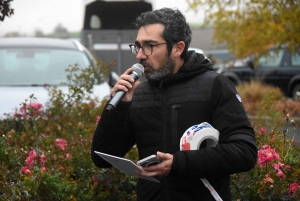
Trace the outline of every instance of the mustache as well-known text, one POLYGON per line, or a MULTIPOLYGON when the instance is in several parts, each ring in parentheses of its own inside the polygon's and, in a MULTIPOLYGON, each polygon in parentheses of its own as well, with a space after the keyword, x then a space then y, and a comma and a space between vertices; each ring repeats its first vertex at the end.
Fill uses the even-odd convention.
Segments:
POLYGON ((141 65, 146 66, 150 66, 150 64, 145 60, 141 60, 140 63, 141 65))

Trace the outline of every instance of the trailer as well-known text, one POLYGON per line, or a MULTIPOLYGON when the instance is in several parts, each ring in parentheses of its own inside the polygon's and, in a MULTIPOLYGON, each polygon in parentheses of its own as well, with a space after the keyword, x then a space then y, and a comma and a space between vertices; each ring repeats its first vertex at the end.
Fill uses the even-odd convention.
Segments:
POLYGON ((116 66, 111 69, 120 75, 127 69, 137 62, 135 57, 130 50, 129 45, 135 42, 137 31, 133 24, 134 21, 141 13, 152 10, 152 4, 144 1, 106 1, 98 0, 86 5, 84 19, 84 25, 81 34, 81 42, 96 55, 99 59, 107 62, 114 61, 116 62, 116 66))

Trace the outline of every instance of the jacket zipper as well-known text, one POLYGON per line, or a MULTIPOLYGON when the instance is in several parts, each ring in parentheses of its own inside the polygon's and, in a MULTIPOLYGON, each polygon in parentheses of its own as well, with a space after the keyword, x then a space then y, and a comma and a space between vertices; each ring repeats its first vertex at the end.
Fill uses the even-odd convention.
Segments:
POLYGON ((161 80, 159 86, 159 88, 162 88, 163 82, 163 80, 161 80))
POLYGON ((175 147, 178 143, 178 138, 177 125, 178 119, 177 115, 178 109, 182 106, 178 104, 175 104, 171 106, 171 129, 172 139, 172 143, 175 147))
MULTIPOLYGON (((163 95, 163 123, 162 121, 163 125, 162 124, 163 128, 163 133, 162 131, 163 137, 163 142, 162 140, 163 146, 162 151, 165 152, 166 152, 166 122, 165 124, 166 120, 166 108, 165 103, 166 105, 165 101, 166 103, 166 90, 164 89, 162 89, 163 95)), ((161 80, 159 86, 159 88, 162 88, 163 82, 163 80, 161 80)))
POLYGON ((166 122, 167 118, 166 114, 167 116, 166 107, 166 90, 163 90, 163 152, 166 152, 167 151, 166 142, 167 133, 165 132, 167 132, 166 129, 166 122))
MULTIPOLYGON (((165 154, 167 150, 166 141, 166 135, 167 137, 166 130, 166 118, 167 120, 166 113, 167 115, 166 110, 166 91, 167 91, 166 89, 162 89, 163 95, 163 123, 162 121, 163 125, 163 133, 162 131, 163 137, 163 146, 162 150, 165 154)), ((166 182, 164 182, 163 186, 164 186, 166 198, 167 201, 169 200, 169 196, 168 187, 166 182)), ((163 81, 162 79, 159 85, 159 88, 162 88, 163 82, 163 81)))

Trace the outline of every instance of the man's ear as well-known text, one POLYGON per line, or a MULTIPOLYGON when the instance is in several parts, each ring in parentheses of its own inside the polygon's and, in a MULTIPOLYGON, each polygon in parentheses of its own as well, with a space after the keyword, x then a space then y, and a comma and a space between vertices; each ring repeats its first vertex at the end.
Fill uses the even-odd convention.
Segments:
POLYGON ((182 41, 178 42, 177 44, 175 44, 173 48, 175 49, 173 49, 174 51, 174 58, 177 58, 181 56, 182 52, 183 52, 185 47, 185 43, 182 41))

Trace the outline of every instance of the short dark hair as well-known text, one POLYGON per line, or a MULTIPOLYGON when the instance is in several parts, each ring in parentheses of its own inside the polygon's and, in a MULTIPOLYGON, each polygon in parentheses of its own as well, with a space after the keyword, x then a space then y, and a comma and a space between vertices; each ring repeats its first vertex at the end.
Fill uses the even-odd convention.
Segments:
POLYGON ((143 26, 154 24, 162 24, 164 27, 164 29, 162 37, 166 40, 168 49, 169 55, 174 44, 178 43, 179 41, 183 41, 185 44, 185 48, 181 56, 182 59, 185 59, 192 37, 192 33, 189 25, 186 21, 185 16, 177 9, 163 8, 158 10, 150 11, 143 13, 138 17, 136 19, 134 23, 135 27, 139 29, 143 26))

